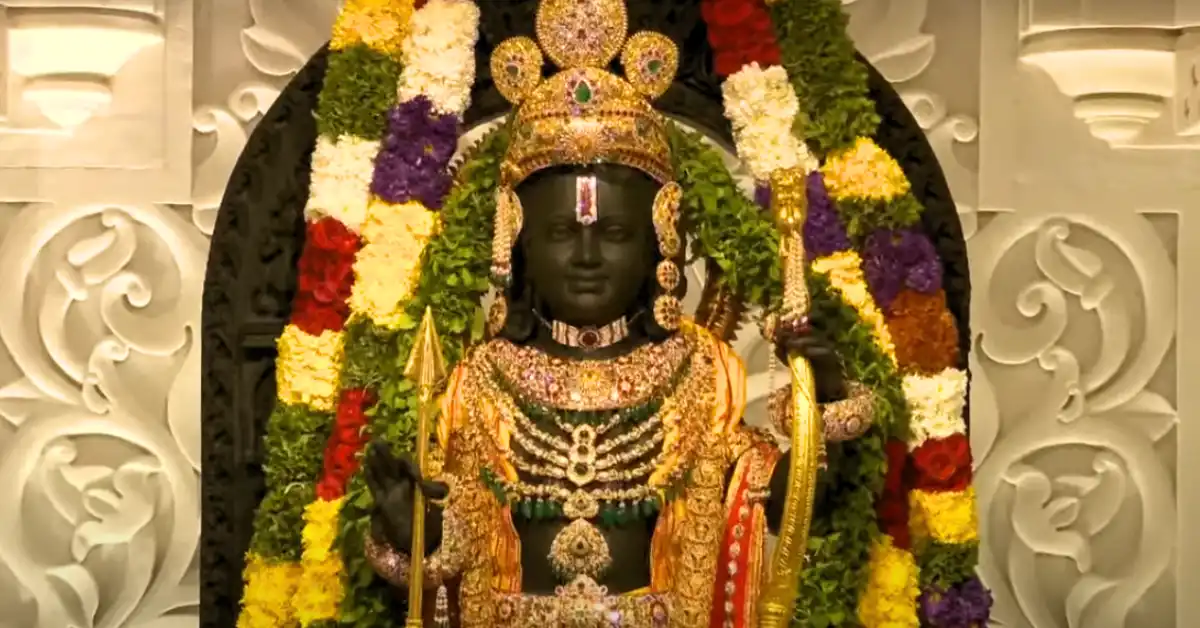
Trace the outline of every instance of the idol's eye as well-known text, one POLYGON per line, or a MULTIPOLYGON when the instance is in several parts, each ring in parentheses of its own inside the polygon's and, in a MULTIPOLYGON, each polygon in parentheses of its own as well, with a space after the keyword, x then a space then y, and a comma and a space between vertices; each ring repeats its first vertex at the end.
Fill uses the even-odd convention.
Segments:
POLYGON ((553 240, 562 240, 571 238, 574 234, 574 229, 572 225, 560 222, 556 222, 549 225, 547 229, 547 237, 553 240))
POLYGON ((618 241, 623 241, 629 238, 630 232, 623 224, 608 224, 602 227, 602 232, 604 237, 609 240, 618 241))

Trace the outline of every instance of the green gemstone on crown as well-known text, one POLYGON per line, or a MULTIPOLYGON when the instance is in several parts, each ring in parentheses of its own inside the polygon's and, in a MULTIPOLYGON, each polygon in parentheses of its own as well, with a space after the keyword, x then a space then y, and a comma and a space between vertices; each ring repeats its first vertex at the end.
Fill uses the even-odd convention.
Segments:
POLYGON ((593 96, 592 89, 588 83, 581 81, 575 86, 574 93, 574 97, 575 101, 581 104, 586 104, 590 102, 593 96))

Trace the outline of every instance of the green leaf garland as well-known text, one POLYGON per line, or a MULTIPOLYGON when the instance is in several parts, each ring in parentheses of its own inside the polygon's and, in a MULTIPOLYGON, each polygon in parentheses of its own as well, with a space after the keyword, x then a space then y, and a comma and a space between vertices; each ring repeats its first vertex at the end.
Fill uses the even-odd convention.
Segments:
POLYGON ((251 550, 264 558, 282 560, 298 560, 301 552, 300 536, 304 523, 302 509, 315 498, 315 486, 322 472, 324 450, 334 421, 332 413, 315 411, 305 406, 277 402, 268 420, 264 442, 265 458, 263 469, 268 490, 255 515, 251 550))
POLYGON ((683 190, 681 205, 684 225, 692 239, 693 255, 713 260, 722 272, 719 278, 750 306, 772 307, 780 300, 782 292, 781 275, 778 256, 779 236, 768 214, 741 193, 718 152, 703 141, 700 135, 670 124, 668 132, 676 178, 683 190))
POLYGON ((319 95, 316 115, 318 132, 321 137, 332 139, 347 135, 374 141, 383 137, 387 122, 386 112, 395 104, 401 65, 395 58, 374 50, 361 42, 329 55, 323 87, 319 95))
POLYGON ((780 0, 770 5, 772 21, 780 47, 782 63, 793 83, 803 114, 796 119, 798 137, 806 138, 817 155, 825 155, 851 146, 857 137, 873 137, 880 121, 867 87, 868 69, 857 61, 854 44, 846 34, 848 19, 843 10, 841 0, 780 0))

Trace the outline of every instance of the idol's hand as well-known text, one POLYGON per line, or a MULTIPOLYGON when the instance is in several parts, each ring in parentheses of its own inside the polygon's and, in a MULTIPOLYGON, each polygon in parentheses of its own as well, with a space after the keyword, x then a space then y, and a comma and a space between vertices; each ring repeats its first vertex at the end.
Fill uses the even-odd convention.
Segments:
POLYGON ((414 487, 418 486, 426 499, 425 554, 429 554, 440 544, 442 531, 441 508, 429 504, 429 500, 438 500, 447 496, 448 488, 444 483, 423 479, 417 465, 407 456, 395 457, 384 443, 374 442, 369 449, 365 461, 365 479, 374 499, 376 507, 372 522, 373 531, 398 551, 411 555, 414 509, 414 487))
POLYGON ((848 391, 840 360, 832 343, 822 337, 810 332, 808 333, 785 336, 776 346, 777 354, 782 362, 787 363, 787 356, 794 353, 806 358, 812 366, 816 388, 818 403, 826 403, 844 399, 848 391))

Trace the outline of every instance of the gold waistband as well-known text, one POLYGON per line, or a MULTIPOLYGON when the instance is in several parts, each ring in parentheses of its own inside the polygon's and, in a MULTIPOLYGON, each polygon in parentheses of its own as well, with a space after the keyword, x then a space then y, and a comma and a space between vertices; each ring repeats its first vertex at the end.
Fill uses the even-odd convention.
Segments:
POLYGON ((639 592, 620 595, 609 595, 607 589, 586 576, 580 576, 568 585, 558 587, 553 595, 499 594, 496 598, 496 619, 502 626, 535 626, 539 628, 666 628, 669 620, 669 601, 667 595, 639 592))

